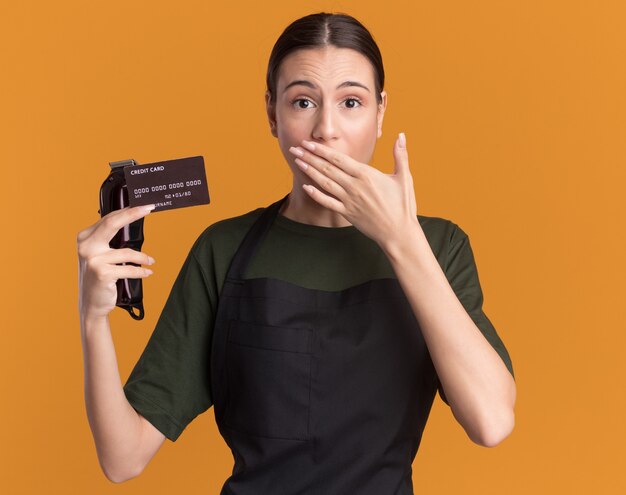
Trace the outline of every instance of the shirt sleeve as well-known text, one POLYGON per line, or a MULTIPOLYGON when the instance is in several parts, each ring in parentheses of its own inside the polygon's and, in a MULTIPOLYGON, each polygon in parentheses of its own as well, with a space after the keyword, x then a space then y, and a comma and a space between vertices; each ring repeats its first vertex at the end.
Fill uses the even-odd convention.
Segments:
MULTIPOLYGON (((508 352, 492 323, 483 310, 483 294, 480 284, 477 268, 468 235, 457 225, 453 223, 454 228, 452 234, 445 266, 445 274, 450 284, 463 306, 486 339, 498 353, 514 378, 514 373, 512 363, 508 352)), ((440 397, 445 403, 449 404, 439 380, 437 384, 440 397)))
POLYGON ((124 386, 124 392, 131 406, 169 439, 175 441, 184 429, 195 417, 208 409, 212 404, 210 389, 210 348, 216 299, 192 247, 176 279, 154 330, 144 350, 124 386))

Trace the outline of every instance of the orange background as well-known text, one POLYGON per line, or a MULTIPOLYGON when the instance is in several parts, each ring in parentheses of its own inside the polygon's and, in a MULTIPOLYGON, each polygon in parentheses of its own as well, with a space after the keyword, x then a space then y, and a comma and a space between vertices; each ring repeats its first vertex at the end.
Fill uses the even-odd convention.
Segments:
POLYGON ((142 163, 203 154, 212 204, 154 214, 146 218, 144 251, 156 258, 155 274, 144 283, 145 319, 136 323, 120 308, 110 315, 121 375, 125 381, 150 336, 172 284, 193 241, 210 223, 270 204, 291 190, 291 174, 268 128, 263 101, 266 64, 273 44, 288 22, 318 11, 346 11, 370 28, 383 53, 389 104, 381 138, 372 164, 389 174, 393 169, 392 146, 398 131, 406 132, 419 213, 452 219, 470 235, 479 269, 487 312, 511 354, 517 378, 516 428, 511 436, 493 450, 472 444, 443 401, 436 399, 413 470, 415 494, 626 493, 624 442, 626 438, 624 259, 624 139, 626 128, 626 12, 622 1, 441 1, 179 2, 110 0, 106 2, 5 2, 0 10, 2 186, 2 326, 3 332, 0 491, 8 494, 217 493, 232 469, 232 458, 215 425, 212 408, 189 425, 176 444, 167 441, 140 477, 116 486, 100 470, 84 406, 82 353, 78 321, 76 233, 98 220, 98 190, 109 170, 108 161, 133 158, 142 163))

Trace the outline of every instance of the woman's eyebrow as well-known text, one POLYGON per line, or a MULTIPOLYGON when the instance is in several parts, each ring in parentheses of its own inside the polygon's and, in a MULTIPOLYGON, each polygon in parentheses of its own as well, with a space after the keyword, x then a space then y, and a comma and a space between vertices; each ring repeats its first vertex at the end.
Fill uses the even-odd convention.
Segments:
MULTIPOLYGON (((291 87, 296 85, 300 85, 308 87, 312 89, 318 89, 318 87, 313 83, 307 80, 295 80, 287 85, 283 91, 283 93, 291 87)), ((339 85, 338 85, 336 89, 340 89, 344 87, 348 87, 355 86, 363 88, 369 92, 370 92, 369 88, 365 85, 359 82, 355 81, 345 81, 339 85)))

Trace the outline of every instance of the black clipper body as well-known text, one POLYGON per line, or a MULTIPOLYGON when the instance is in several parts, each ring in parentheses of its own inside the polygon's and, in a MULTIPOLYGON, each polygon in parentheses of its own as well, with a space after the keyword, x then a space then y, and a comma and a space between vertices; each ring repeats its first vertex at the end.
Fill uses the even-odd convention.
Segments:
MULTIPOLYGON (((124 167, 138 165, 134 159, 110 162, 111 172, 102 184, 100 191, 100 208, 99 212, 102 217, 111 212, 129 206, 129 200, 124 171, 124 167)), ((117 279, 117 298, 116 305, 128 311, 133 319, 140 320, 144 317, 142 286, 142 279, 117 279), (136 308, 140 313, 135 313, 136 308)), ((144 218, 142 217, 119 230, 109 243, 110 247, 115 249, 128 248, 140 251, 144 240, 143 231, 144 218)), ((130 261, 128 264, 135 266, 141 266, 130 261)))

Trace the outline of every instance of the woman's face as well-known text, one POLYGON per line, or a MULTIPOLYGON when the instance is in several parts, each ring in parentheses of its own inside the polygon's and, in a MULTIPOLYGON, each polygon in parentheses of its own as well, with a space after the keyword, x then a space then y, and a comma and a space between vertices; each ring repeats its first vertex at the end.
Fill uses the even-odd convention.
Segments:
POLYGON ((386 93, 382 92, 382 104, 378 104, 376 97, 374 69, 370 61, 356 50, 331 46, 322 48, 301 49, 291 53, 281 63, 278 72, 275 104, 270 105, 268 92, 266 98, 267 111, 273 135, 278 138, 280 148, 295 176, 311 181, 294 162, 295 157, 289 151, 290 146, 300 146, 303 139, 321 143, 340 151, 363 163, 369 163, 373 154, 377 138, 381 136, 382 122, 387 100, 386 93))

